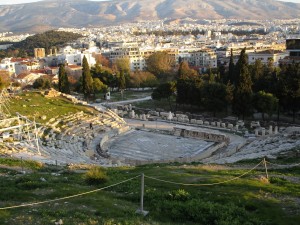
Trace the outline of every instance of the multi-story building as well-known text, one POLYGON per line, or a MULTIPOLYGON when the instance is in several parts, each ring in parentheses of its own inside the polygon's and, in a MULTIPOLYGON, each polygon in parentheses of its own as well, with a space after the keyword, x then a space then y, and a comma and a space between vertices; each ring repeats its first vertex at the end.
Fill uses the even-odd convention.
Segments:
POLYGON ((256 60, 262 60, 260 61, 264 64, 268 64, 268 63, 271 59, 276 67, 278 65, 280 60, 284 59, 285 57, 289 55, 289 53, 276 50, 267 50, 265 51, 248 53, 248 63, 250 64, 254 64, 256 60))

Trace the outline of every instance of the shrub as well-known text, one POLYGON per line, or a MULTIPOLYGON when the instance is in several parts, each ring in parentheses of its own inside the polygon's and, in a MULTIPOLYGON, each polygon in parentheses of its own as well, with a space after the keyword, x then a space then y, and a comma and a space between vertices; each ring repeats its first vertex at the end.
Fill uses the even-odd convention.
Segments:
POLYGON ((100 184, 105 183, 108 179, 107 174, 106 176, 106 172, 103 168, 99 167, 95 167, 97 166, 93 167, 90 170, 84 174, 84 178, 87 183, 91 185, 96 184, 100 184))
POLYGON ((277 177, 270 177, 270 179, 269 179, 271 184, 275 184, 282 185, 287 183, 287 180, 283 178, 277 177))

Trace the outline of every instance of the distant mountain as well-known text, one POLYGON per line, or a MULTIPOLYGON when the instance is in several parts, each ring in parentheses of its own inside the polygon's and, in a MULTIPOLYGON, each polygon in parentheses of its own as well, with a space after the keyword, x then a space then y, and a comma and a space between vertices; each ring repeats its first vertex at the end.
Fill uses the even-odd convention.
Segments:
POLYGON ((0 31, 30 31, 34 32, 47 30, 60 27, 83 27, 107 25, 146 20, 165 19, 163 18, 174 19, 182 19, 186 18, 197 19, 218 19, 227 18, 250 19, 287 19, 300 17, 300 4, 276 1, 274 0, 117 0, 97 2, 85 0, 48 0, 44 1, 26 4, 10 5, 4 5, 0 6, 0 31))

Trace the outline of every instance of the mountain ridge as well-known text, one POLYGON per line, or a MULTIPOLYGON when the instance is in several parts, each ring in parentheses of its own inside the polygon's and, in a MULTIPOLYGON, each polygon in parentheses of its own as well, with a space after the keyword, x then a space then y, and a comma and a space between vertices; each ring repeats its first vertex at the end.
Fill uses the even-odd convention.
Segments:
POLYGON ((300 4, 270 0, 258 1, 260 0, 226 0, 226 2, 219 0, 122 0, 117 0, 96 2, 87 0, 45 0, 31 3, 12 5, 0 5, 0 31, 12 31, 16 32, 33 31, 33 32, 54 29, 60 27, 97 27, 97 26, 118 24, 128 22, 135 22, 143 20, 174 19, 182 19, 186 18, 197 19, 251 19, 255 20, 272 19, 286 19, 299 18, 300 12, 300 4))

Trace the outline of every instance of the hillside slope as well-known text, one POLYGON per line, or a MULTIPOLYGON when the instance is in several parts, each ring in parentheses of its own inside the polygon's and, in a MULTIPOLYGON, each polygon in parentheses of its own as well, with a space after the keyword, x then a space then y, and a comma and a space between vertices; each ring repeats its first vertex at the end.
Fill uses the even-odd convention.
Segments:
POLYGON ((217 19, 228 18, 251 19, 287 19, 299 17, 300 11, 300 4, 281 2, 273 0, 228 0, 224 1, 220 0, 128 0, 119 0, 96 2, 85 0, 50 0, 33 3, 13 5, 4 5, 0 6, 0 31, 36 31, 47 30, 60 27, 83 27, 107 25, 144 20, 152 20, 168 18, 171 19, 185 18, 202 19, 217 19))

